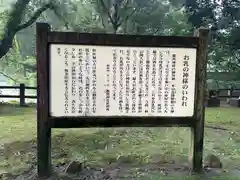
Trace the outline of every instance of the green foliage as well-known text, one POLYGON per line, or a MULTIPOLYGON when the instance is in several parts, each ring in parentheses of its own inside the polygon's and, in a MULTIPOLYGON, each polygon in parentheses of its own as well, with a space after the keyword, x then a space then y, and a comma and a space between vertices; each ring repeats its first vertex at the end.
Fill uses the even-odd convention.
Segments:
MULTIPOLYGON (((54 5, 55 9, 49 9, 43 12, 38 18, 39 21, 46 21, 52 25, 52 29, 63 31, 68 30, 80 32, 105 33, 136 34, 159 35, 192 35, 194 29, 203 26, 211 27, 212 35, 211 45, 209 51, 209 70, 217 72, 223 71, 230 72, 236 72, 236 77, 230 80, 239 80, 240 70, 240 53, 238 49, 240 45, 238 45, 240 41, 238 35, 240 31, 239 22, 240 18, 239 13, 240 2, 233 0, 216 1, 200 0, 167 0, 163 1, 159 0, 125 0, 121 1, 107 0, 66 0, 58 1, 51 1, 54 5), (114 9, 113 2, 118 2, 118 4, 114 9)), ((35 24, 34 24, 16 33, 13 49, 4 57, 0 63, 0 69, 6 73, 17 78, 17 80, 27 82, 34 85, 36 75, 35 71, 36 67, 35 52, 36 44, 35 24)), ((48 0, 40 1, 41 0, 32 1, 27 5, 22 18, 22 23, 27 22, 41 6, 49 2, 48 0)), ((3 37, 5 24, 9 21, 9 9, 6 9, 0 13, 0 23, 2 26, 0 29, 0 38, 3 37)))
POLYGON ((8 20, 9 16, 9 11, 5 10, 6 11, 0 12, 0 40, 2 40, 5 26, 8 20))
POLYGON ((207 0, 187 0, 185 5, 190 16, 189 16, 188 20, 193 26, 197 28, 202 26, 206 26, 211 28, 212 32, 211 47, 210 46, 209 56, 211 69, 215 71, 236 72, 237 76, 231 80, 240 80, 240 57, 240 50, 239 52, 240 44, 240 40, 239 36, 240 30, 240 1, 236 0, 211 1, 207 0))
MULTIPOLYGON (((8 53, 0 62, 0 71, 5 73, 10 74, 11 78, 15 79, 16 82, 19 82, 24 83, 28 85, 36 85, 36 72, 35 68, 36 64, 36 58, 32 56, 29 56, 23 57, 20 52, 13 51, 17 49, 15 48, 8 52, 8 53)), ((10 82, 14 83, 13 81, 10 82)))
MULTIPOLYGON (((81 0, 74 0, 68 1, 64 0, 60 4, 59 1, 53 1, 56 8, 53 10, 47 10, 41 14, 38 20, 46 21, 50 23, 53 29, 62 30, 66 30, 66 29, 80 32, 109 33, 115 31, 111 19, 117 18, 117 22, 119 25, 117 28, 117 33, 128 34, 180 35, 187 35, 191 33, 191 26, 187 21, 187 16, 181 7, 182 5, 177 1, 172 0, 171 2, 154 0, 147 1, 143 0, 130 0, 122 1, 120 2, 117 13, 112 12, 113 7, 110 0, 103 0, 103 4, 107 7, 103 7, 100 0, 93 0, 89 1, 81 0)), ((34 24, 17 33, 14 40, 14 46, 0 62, 0 69, 6 73, 9 74, 18 81, 24 82, 28 84, 35 84, 36 79, 35 40, 35 26, 34 24)), ((22 18, 22 23, 27 22, 40 7, 48 1, 30 1, 25 10, 24 15, 22 18)), ((7 10, 0 14, 0 20, 2 24, 6 23, 8 19, 9 11, 7 10)))

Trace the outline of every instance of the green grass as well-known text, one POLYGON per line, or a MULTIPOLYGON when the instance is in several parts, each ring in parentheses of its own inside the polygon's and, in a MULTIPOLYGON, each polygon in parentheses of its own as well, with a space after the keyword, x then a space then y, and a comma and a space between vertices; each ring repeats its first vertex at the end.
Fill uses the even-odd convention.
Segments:
MULTIPOLYGON (((154 179, 182 179, 197 179, 200 177, 188 176, 184 170, 177 170, 175 168, 184 167, 188 159, 188 154, 190 139, 190 132, 188 128, 175 128, 120 128, 102 129, 98 128, 86 129, 75 129, 53 130, 53 143, 52 152, 54 165, 58 166, 72 160, 78 160, 85 163, 87 166, 104 168, 109 166, 109 163, 116 163, 123 168, 121 175, 122 179, 137 179, 141 180, 154 179), (163 175, 160 170, 156 171, 156 169, 167 168, 168 175, 163 175), (151 168, 147 168, 154 163, 157 167, 151 168)), ((6 106, 0 105, 0 172, 20 173, 36 165, 36 110, 33 108, 20 108, 17 106, 6 106)), ((214 154, 220 157, 226 170, 240 169, 240 110, 236 108, 208 108, 206 111, 206 125, 229 129, 227 131, 205 128, 205 136, 204 157, 208 154, 214 154)), ((223 173, 210 179, 232 179, 237 179, 231 174, 223 173)))

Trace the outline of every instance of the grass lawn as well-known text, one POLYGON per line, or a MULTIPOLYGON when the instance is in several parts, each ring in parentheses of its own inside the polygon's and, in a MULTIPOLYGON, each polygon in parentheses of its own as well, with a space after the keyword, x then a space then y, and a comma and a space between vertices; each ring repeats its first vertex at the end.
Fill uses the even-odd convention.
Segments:
MULTIPOLYGON (((188 151, 190 140, 190 132, 188 128, 120 128, 102 129, 98 128, 90 129, 76 129, 54 130, 52 147, 53 165, 61 167, 67 162, 74 160, 82 161, 86 166, 98 168, 111 169, 112 174, 116 173, 116 169, 118 170, 118 179, 137 179, 142 180, 155 179, 174 179, 178 180, 183 179, 198 179, 201 177, 191 176, 187 177, 185 170, 188 157, 188 151), (113 167, 109 164, 117 164, 118 169, 113 167)), ((30 169, 36 167, 36 113, 34 108, 22 108, 11 106, 6 106, 0 105, 0 173, 7 172, 14 174, 18 174, 30 169)), ((222 128, 226 128, 228 130, 220 130, 208 128, 205 129, 205 137, 204 156, 211 154, 217 155, 223 162, 223 168, 229 172, 211 175, 207 176, 211 179, 240 179, 240 172, 240 109, 236 108, 207 108, 206 113, 206 125, 222 128)))

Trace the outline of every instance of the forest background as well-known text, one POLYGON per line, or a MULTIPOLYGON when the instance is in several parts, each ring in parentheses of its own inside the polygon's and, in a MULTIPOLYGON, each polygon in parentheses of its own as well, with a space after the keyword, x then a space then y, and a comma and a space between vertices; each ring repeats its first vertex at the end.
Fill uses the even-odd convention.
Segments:
POLYGON ((209 46, 208 59, 208 86, 211 88, 227 88, 231 86, 240 88, 240 35, 240 0, 49 0, 0 0, 0 76, 7 77, 9 83, 14 84, 24 83, 27 85, 36 86, 36 54, 35 50, 36 44, 36 33, 35 26, 37 21, 46 22, 50 24, 53 30, 64 31, 71 31, 95 33, 110 33, 125 34, 154 35, 158 36, 167 35, 191 36, 196 29, 200 27, 207 27, 211 29, 211 38, 209 46))

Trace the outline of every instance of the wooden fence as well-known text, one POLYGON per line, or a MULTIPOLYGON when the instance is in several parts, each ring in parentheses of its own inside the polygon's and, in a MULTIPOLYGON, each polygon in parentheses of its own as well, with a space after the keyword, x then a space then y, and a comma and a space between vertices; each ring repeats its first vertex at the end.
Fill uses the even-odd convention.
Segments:
POLYGON ((210 92, 215 92, 216 95, 220 98, 238 98, 240 95, 240 89, 232 89, 234 88, 230 89, 230 88, 228 89, 221 89, 211 90, 208 92, 212 91, 210 92))
POLYGON ((37 96, 35 95, 26 95, 26 90, 37 90, 37 87, 29 87, 24 84, 20 84, 19 86, 0 86, 0 91, 1 93, 1 90, 8 89, 18 89, 19 91, 19 95, 9 95, 0 93, 0 99, 1 101, 1 98, 16 98, 20 99, 20 106, 24 106, 26 105, 25 100, 28 99, 37 99, 37 96))
MULTIPOLYGON (((30 99, 37 99, 37 96, 35 95, 26 95, 26 90, 37 90, 37 87, 29 87, 24 84, 20 84, 19 86, 0 86, 0 91, 4 89, 18 89, 19 91, 19 95, 12 95, 2 94, 0 93, 0 99, 3 98, 19 98, 20 100, 20 106, 25 106, 25 99, 29 98, 30 99)), ((221 98, 238 98, 240 95, 240 89, 220 89, 216 90, 210 90, 216 92, 218 97, 221 98)))

